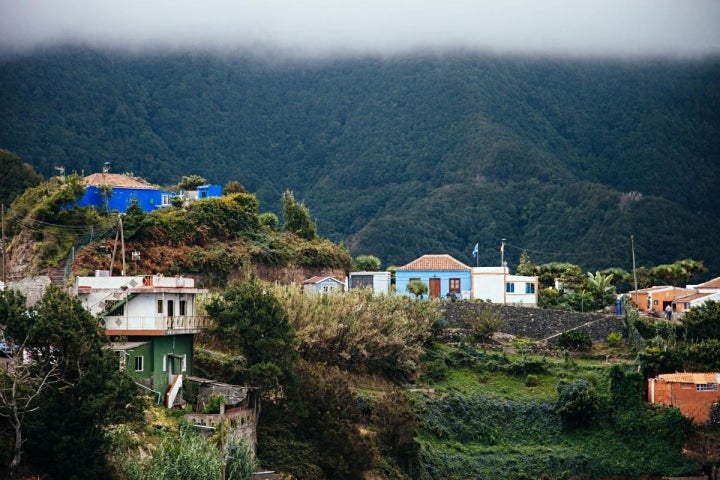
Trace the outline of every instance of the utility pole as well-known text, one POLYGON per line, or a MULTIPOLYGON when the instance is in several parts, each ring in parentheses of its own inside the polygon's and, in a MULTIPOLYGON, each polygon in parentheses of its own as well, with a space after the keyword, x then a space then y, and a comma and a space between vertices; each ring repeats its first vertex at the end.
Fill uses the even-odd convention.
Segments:
POLYGON ((120 233, 121 243, 122 265, 122 269, 121 276, 125 276, 126 272, 125 251, 124 233, 123 228, 122 218, 122 214, 118 214, 118 218, 120 233))
POLYGON ((504 255, 505 237, 501 241, 500 254, 501 252, 501 265, 503 276, 503 305, 507 305, 507 282, 506 278, 507 270, 505 267, 504 255))
POLYGON ((1 215, 1 227, 0 248, 2 248, 2 282, 5 283, 6 279, 6 270, 5 237, 5 207, 2 203, 0 217, 1 215))
POLYGON ((630 236, 631 244, 632 255, 633 271, 634 282, 635 298, 635 304, 637 309, 639 309, 638 296, 638 288, 636 270, 635 259, 634 240, 634 236, 632 235, 630 236))

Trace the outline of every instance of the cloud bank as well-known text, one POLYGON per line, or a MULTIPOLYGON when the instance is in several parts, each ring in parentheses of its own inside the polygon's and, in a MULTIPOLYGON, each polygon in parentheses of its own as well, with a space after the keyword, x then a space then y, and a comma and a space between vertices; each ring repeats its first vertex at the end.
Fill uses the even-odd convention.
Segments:
POLYGON ((417 51, 474 50, 503 54, 512 53, 576 56, 649 56, 698 57, 720 53, 720 0, 362 0, 192 0, 0 0, 0 50, 7 52, 27 52, 37 48, 65 44, 136 50, 156 49, 275 50, 309 56, 371 54, 394 55, 417 51))

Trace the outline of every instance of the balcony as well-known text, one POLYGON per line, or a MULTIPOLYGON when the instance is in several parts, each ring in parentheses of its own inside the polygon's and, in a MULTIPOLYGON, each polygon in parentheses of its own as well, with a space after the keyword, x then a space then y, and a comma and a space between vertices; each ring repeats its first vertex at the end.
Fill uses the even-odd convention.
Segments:
POLYGON ((210 318, 205 316, 116 316, 108 315, 101 320, 107 335, 140 335, 157 336, 177 334, 189 334, 200 333, 207 330, 212 326, 212 322, 210 318))

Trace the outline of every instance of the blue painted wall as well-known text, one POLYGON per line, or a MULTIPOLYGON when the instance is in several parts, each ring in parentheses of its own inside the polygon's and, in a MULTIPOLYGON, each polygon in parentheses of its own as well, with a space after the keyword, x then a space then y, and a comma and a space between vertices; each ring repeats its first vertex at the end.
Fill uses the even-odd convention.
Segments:
MULTIPOLYGON (((177 193, 153 189, 146 189, 123 187, 113 187, 112 194, 109 199, 109 212, 116 211, 124 214, 133 200, 137 200, 141 208, 147 213, 161 207, 163 195, 175 196, 177 193)), ((78 203, 80 207, 88 206, 92 206, 99 210, 103 209, 103 197, 100 188, 96 186, 87 186, 85 193, 78 203)))
POLYGON ((198 195, 198 199, 210 198, 215 197, 220 197, 222 194, 222 187, 219 185, 205 185, 197 187, 198 195))
POLYGON ((440 278, 440 297, 444 299, 449 292, 449 279, 454 278, 459 278, 460 282, 461 292, 471 290, 471 272, 459 270, 445 271, 420 271, 396 270, 395 274, 396 286, 396 292, 400 294, 413 296, 407 290, 407 286, 410 278, 418 278, 428 286, 428 298, 429 294, 430 278, 440 278))

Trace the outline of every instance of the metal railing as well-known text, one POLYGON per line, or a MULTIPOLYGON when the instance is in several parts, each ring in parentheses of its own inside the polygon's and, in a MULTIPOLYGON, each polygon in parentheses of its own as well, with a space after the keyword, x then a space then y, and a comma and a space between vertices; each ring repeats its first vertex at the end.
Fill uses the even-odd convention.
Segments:
POLYGON ((175 316, 171 317, 165 316, 115 316, 109 315, 104 318, 105 330, 194 330, 207 329, 212 326, 212 322, 209 317, 203 316, 175 316))

